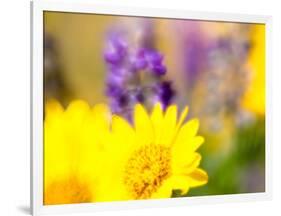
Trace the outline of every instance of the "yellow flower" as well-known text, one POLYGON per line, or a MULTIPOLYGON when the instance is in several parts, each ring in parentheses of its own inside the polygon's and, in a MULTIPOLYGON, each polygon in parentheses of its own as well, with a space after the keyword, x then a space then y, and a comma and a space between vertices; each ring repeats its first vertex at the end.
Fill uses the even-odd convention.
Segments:
POLYGON ((207 173, 198 167, 202 156, 196 151, 204 141, 203 137, 196 135, 199 127, 199 121, 194 119, 184 123, 188 110, 187 106, 177 121, 177 106, 173 105, 169 106, 164 114, 160 104, 155 105, 150 116, 143 106, 139 104, 134 107, 134 128, 124 119, 118 116, 113 116, 112 121, 112 129, 110 139, 108 139, 105 148, 107 155, 103 163, 104 167, 103 172, 103 179, 101 187, 103 192, 102 201, 127 200, 157 198, 166 198, 171 197, 173 190, 180 190, 182 194, 186 194, 190 188, 200 186, 206 184, 208 180, 207 173))
POLYGON ((73 101, 65 111, 57 101, 49 101, 46 105, 46 115, 44 125, 44 205, 57 204, 79 203, 88 202, 95 202, 98 196, 98 176, 100 167, 99 164, 99 153, 102 149, 101 142, 101 138, 106 134, 109 129, 109 112, 107 106, 103 105, 97 105, 90 109, 89 105, 82 101, 73 101))
POLYGON ((265 54, 265 24, 258 24, 253 27, 252 33, 252 39, 253 47, 251 50, 249 58, 249 66, 251 67, 252 71, 251 83, 242 101, 242 105, 248 110, 261 115, 264 115, 265 111, 265 54))

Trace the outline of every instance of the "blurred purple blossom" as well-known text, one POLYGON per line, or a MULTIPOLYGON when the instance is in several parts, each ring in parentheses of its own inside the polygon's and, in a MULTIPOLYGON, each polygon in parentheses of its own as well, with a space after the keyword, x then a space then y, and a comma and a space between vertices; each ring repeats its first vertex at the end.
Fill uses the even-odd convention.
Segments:
POLYGON ((207 51, 210 42, 203 32, 202 31, 199 24, 196 22, 192 21, 188 21, 184 23, 183 36, 184 34, 183 43, 183 55, 182 55, 186 79, 188 86, 192 87, 195 83, 201 73, 206 69, 207 51))
POLYGON ((247 61, 251 45, 250 43, 249 30, 249 26, 244 24, 235 26, 228 34, 218 36, 209 41, 206 51, 206 55, 204 63, 206 67, 204 71, 200 73, 200 81, 204 88, 204 99, 198 112, 209 119, 210 129, 218 130, 224 127, 223 120, 218 120, 224 118, 230 114, 235 118, 241 116, 244 111, 240 106, 241 100, 246 90, 249 79, 249 69, 247 66, 247 61))
POLYGON ((127 46, 125 38, 122 36, 122 32, 115 32, 108 35, 108 41, 107 46, 105 50, 104 57, 107 62, 111 64, 120 64, 126 55, 127 51, 127 46))
MULTIPOLYGON (((107 67, 106 94, 109 98, 111 107, 113 112, 120 114, 129 119, 130 119, 133 106, 137 103, 142 103, 148 106, 152 106, 156 102, 161 102, 164 108, 170 104, 176 92, 172 88, 171 82, 162 80, 164 75, 165 75, 167 70, 164 61, 164 55, 154 48, 151 43, 149 43, 148 38, 153 38, 152 36, 148 37, 148 36, 143 40, 139 39, 137 43, 132 43, 130 40, 129 34, 124 31, 113 29, 108 35, 104 52, 104 57, 107 67), (150 99, 154 97, 154 101, 150 99), (145 43, 141 43, 142 40, 145 43)), ((145 24, 148 25, 147 21, 145 24)))
POLYGON ((170 104, 172 99, 175 94, 175 92, 172 87, 172 83, 169 81, 164 81, 160 83, 159 82, 156 88, 158 92, 158 95, 160 99, 160 102, 161 100, 164 108, 165 108, 170 104))

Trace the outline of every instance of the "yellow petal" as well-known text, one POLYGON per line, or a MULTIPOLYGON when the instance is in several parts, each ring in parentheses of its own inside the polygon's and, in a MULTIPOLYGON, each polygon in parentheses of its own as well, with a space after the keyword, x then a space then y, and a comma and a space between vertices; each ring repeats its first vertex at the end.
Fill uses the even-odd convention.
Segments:
POLYGON ((70 103, 64 114, 64 121, 66 128, 72 129, 72 133, 75 133, 76 130, 79 130, 80 124, 84 121, 84 117, 90 112, 90 108, 88 104, 85 102, 81 100, 77 100, 70 103))
POLYGON ((199 120, 197 119, 193 119, 191 120, 190 120, 182 126, 181 131, 180 129, 179 135, 180 137, 180 135, 186 137, 192 137, 196 135, 198 131, 199 127, 199 120))
POLYGON ((135 144, 136 134, 134 130, 128 122, 128 121, 123 118, 116 115, 115 114, 112 118, 112 133, 116 135, 122 140, 119 141, 124 142, 120 147, 125 148, 128 147, 123 145, 126 143, 132 144, 135 144))
POLYGON ((204 142, 205 141, 204 137, 200 136, 196 136, 196 138, 195 136, 191 142, 191 149, 192 151, 196 151, 204 142))
POLYGON ((47 101, 47 102, 45 106, 45 122, 50 121, 55 121, 63 114, 64 110, 63 108, 59 102, 55 100, 51 100, 47 101))
POLYGON ((170 198, 172 195, 172 189, 173 191, 172 185, 170 179, 168 179, 164 181, 158 190, 151 195, 151 198, 154 199, 170 198))
POLYGON ((151 122, 153 127, 154 135, 154 139, 155 143, 159 143, 160 141, 161 133, 163 118, 163 111, 160 103, 157 103, 154 107, 151 116, 151 122))
POLYGON ((178 130, 180 128, 184 121, 188 113, 188 109, 189 110, 187 106, 186 106, 182 112, 180 116, 179 120, 177 124, 177 129, 175 130, 178 130))
POLYGON ((182 157, 187 158, 194 152, 204 141, 203 137, 197 136, 199 137, 194 137, 196 134, 198 130, 199 126, 199 121, 196 119, 189 121, 183 125, 174 140, 172 150, 173 150, 173 154, 181 160, 183 159, 178 157, 182 157))
POLYGON ((172 156, 172 169, 173 174, 180 175, 186 175, 194 171, 200 164, 202 158, 200 154, 198 153, 194 153, 190 155, 188 155, 185 157, 182 156, 184 155, 178 155, 178 157, 175 155, 172 156))
POLYGON ((192 172, 195 168, 199 166, 202 158, 200 154, 199 153, 195 153, 193 154, 194 156, 187 165, 184 166, 184 173, 188 173, 192 172))
POLYGON ((176 131, 175 132, 177 117, 177 107, 176 105, 172 105, 168 107, 166 112, 164 118, 162 126, 160 142, 161 145, 171 145, 176 131))
POLYGON ((100 148, 104 148, 104 144, 108 143, 107 142, 108 134, 110 129, 111 119, 111 114, 110 110, 107 105, 103 104, 97 104, 90 110, 89 115, 85 116, 84 125, 85 125, 82 131, 84 135, 81 137, 85 139, 85 140, 89 142, 96 143, 97 146, 98 144, 100 148))
POLYGON ((70 173, 70 160, 68 152, 68 148, 65 142, 65 131, 63 118, 64 112, 62 107, 56 100, 52 100, 46 103, 46 113, 44 125, 44 181, 45 185, 47 184, 57 176, 60 175, 64 175, 70 173))
POLYGON ((45 109, 46 111, 46 115, 56 113, 62 113, 64 110, 60 103, 58 101, 54 100, 50 100, 48 101, 47 101, 45 109))
POLYGON ((173 147, 172 148, 173 153, 175 156, 176 157, 181 157, 179 156, 187 157, 194 152, 203 144, 204 140, 205 139, 201 136, 189 137, 187 135, 187 137, 182 134, 180 134, 174 143, 173 147))
POLYGON ((88 179, 92 179, 96 178, 99 172, 103 168, 99 165, 102 158, 103 151, 107 143, 109 131, 109 127, 106 119, 102 117, 105 113, 99 112, 101 116, 96 116, 90 112, 85 118, 80 127, 81 127, 78 144, 79 144, 78 150, 80 153, 79 162, 78 167, 79 165, 79 173, 81 173, 82 177, 88 179))
POLYGON ((66 140, 65 135, 65 129, 64 124, 61 117, 50 121, 45 121, 44 128, 44 185, 49 184, 50 180, 51 181, 58 176, 62 176, 67 175, 70 173, 71 164, 70 163, 71 159, 70 156, 70 151, 69 147, 65 141, 66 140))
POLYGON ((199 168, 195 169, 192 173, 191 172, 188 176, 190 187, 196 187, 201 186, 207 183, 208 181, 208 174, 203 170, 199 168))
POLYGON ((111 138, 107 145, 107 153, 111 155, 109 156, 113 161, 115 160, 114 164, 111 166, 116 167, 114 166, 118 166, 120 167, 114 169, 122 169, 122 166, 125 164, 132 153, 136 149, 138 145, 137 140, 139 139, 134 130, 128 122, 123 118, 116 115, 114 115, 112 119, 112 132, 110 137, 107 138, 111 138))
POLYGON ((143 145, 151 143, 153 140, 153 129, 151 121, 148 114, 143 106, 139 104, 137 104, 134 109, 134 123, 138 142, 143 145))
POLYGON ((90 107, 89 106, 85 101, 80 100, 76 100, 72 102, 71 102, 68 107, 66 111, 67 114, 71 116, 77 116, 82 113, 84 113, 84 112, 89 110, 90 107))
POLYGON ((188 193, 190 187, 189 180, 189 179, 184 176, 180 175, 182 176, 174 176, 170 178, 171 183, 173 190, 179 190, 181 191, 181 195, 187 194, 187 191, 188 193))
POLYGON ((98 127, 99 128, 108 129, 111 122, 111 114, 110 110, 108 106, 104 104, 96 104, 92 109, 92 115, 95 122, 98 127))

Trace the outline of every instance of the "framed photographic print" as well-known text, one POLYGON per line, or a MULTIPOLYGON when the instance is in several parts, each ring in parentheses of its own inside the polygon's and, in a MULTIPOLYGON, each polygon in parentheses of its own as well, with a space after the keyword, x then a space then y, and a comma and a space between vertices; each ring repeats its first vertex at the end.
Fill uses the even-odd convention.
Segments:
POLYGON ((181 11, 146 8, 130 8, 96 4, 80 1, 42 1, 32 2, 32 115, 31 174, 32 180, 31 203, 34 216, 48 213, 71 212, 180 205, 271 199, 271 121, 270 50, 271 17, 263 16, 181 11))

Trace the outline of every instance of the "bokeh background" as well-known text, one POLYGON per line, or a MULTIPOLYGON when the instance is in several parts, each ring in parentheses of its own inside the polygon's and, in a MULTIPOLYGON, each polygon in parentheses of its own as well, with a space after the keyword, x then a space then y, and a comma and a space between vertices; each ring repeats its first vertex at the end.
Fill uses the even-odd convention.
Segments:
MULTIPOLYGON (((164 79, 172 83, 174 94, 172 102, 177 104, 181 108, 188 104, 190 111, 189 118, 195 117, 200 119, 200 134, 205 137, 205 143, 200 149, 202 156, 202 168, 209 173, 209 183, 201 188, 192 189, 187 195, 210 195, 261 192, 265 191, 265 26, 261 24, 256 24, 186 20, 143 18, 85 14, 72 13, 44 12, 44 100, 57 99, 66 107, 73 99, 83 99, 92 105, 102 102, 110 104, 112 99, 106 94, 108 72, 108 66, 104 56, 104 51, 108 44, 108 32, 117 29, 125 30, 130 40, 129 44, 133 47, 140 43, 158 50, 164 57, 163 61, 167 69, 164 79)), ((178 196, 177 190, 173 196, 178 196)))

